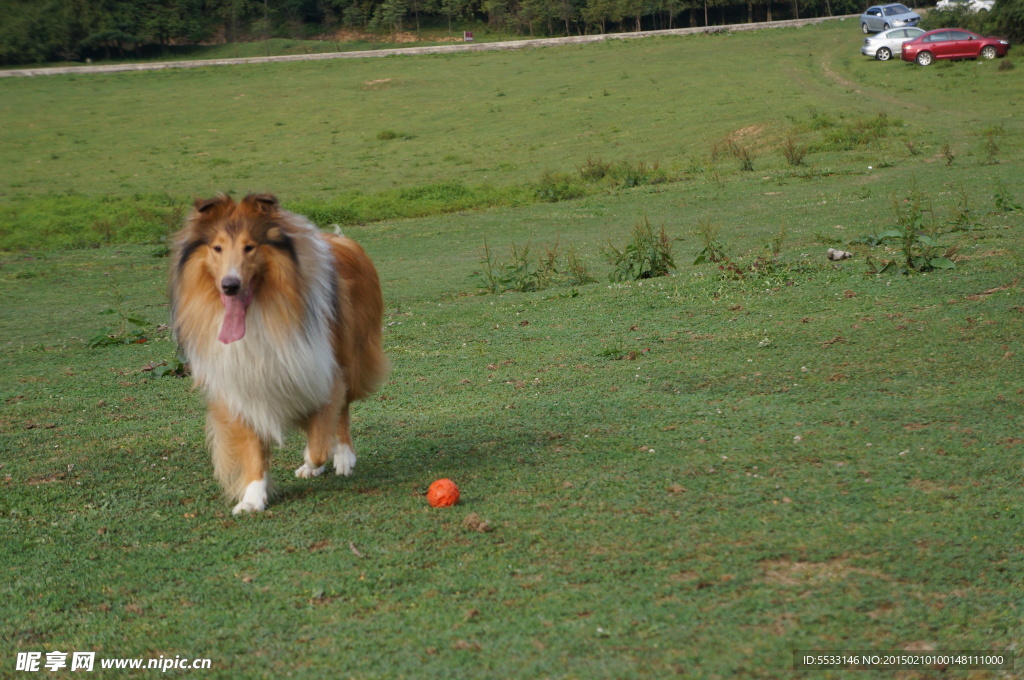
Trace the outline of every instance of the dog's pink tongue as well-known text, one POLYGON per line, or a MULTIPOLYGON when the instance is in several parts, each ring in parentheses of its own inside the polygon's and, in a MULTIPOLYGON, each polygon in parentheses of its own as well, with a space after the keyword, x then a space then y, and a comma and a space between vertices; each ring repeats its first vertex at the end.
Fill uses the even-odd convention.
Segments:
POLYGON ((246 301, 241 295, 227 296, 222 294, 221 299, 225 307, 224 320, 218 338, 222 343, 227 344, 241 339, 245 334, 245 319, 247 307, 246 301))

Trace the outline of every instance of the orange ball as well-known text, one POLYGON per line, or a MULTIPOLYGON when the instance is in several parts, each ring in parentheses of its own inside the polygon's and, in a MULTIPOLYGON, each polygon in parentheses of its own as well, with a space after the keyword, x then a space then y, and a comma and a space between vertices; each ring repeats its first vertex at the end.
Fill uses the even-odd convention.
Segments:
POLYGON ((433 507, 450 507, 458 502, 460 493, 457 485, 451 480, 447 478, 443 478, 436 481, 430 486, 427 492, 427 499, 429 504, 433 507))

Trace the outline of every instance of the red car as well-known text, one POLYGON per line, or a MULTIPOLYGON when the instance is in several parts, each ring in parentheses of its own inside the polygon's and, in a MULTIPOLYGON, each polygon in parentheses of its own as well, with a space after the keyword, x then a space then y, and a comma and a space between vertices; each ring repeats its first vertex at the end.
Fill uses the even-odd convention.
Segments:
POLYGON ((993 37, 984 37, 964 29, 940 29, 929 31, 908 42, 903 43, 900 55, 902 60, 910 62, 916 61, 921 66, 928 66, 936 59, 984 58, 989 59, 1005 56, 1010 46, 1008 41, 993 37))

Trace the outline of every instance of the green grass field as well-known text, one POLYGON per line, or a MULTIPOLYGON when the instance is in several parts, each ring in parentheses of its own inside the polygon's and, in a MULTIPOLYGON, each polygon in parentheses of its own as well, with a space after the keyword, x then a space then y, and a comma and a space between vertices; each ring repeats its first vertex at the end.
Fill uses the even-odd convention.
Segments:
MULTIPOLYGON (((1021 377, 1024 71, 979 61, 924 68, 861 58, 857 26, 838 22, 809 28, 453 56, 353 60, 110 75, 0 80, 0 435, 0 677, 29 677, 14 670, 17 652, 92 651, 100 658, 210 658, 211 670, 167 672, 195 678, 665 678, 794 678, 793 650, 1011 650, 1022 645, 1024 384, 1021 377), (385 344, 395 369, 382 390, 353 411, 358 464, 354 477, 295 480, 303 442, 294 436, 273 460, 280 496, 263 515, 233 517, 213 478, 204 444, 204 404, 188 381, 145 370, 176 355, 167 323, 165 238, 194 196, 268 190, 325 225, 340 220, 378 262, 387 304, 385 344), (480 273, 484 241, 506 263, 510 245, 575 247, 599 283, 484 295, 480 273), (623 246, 643 218, 677 238, 672 276, 611 284, 601 246, 623 246), (900 259, 899 245, 862 242, 895 226, 917 200, 923 225, 957 267, 912 275, 869 274, 869 263, 900 259), (664 176, 584 181, 588 161, 659 169, 664 176), (694 231, 711 224, 735 267, 692 263, 703 245, 694 231), (452 509, 430 509, 422 494, 440 476, 459 482, 463 500, 452 509), (147 342, 89 347, 93 338, 138 333, 147 342), (786 228, 778 259, 765 258, 766 242, 786 228), (471 512, 492 524, 486 534, 463 526, 471 512), (829 246, 856 253, 839 264, 824 260, 829 246), (806 155, 791 166, 782 151, 789 140, 806 155)), ((1013 670, 867 672, 865 677, 1020 677, 1021 658, 1013 670)), ((813 671, 815 678, 850 678, 849 671, 813 671)), ((100 678, 145 674, 99 670, 100 678)))

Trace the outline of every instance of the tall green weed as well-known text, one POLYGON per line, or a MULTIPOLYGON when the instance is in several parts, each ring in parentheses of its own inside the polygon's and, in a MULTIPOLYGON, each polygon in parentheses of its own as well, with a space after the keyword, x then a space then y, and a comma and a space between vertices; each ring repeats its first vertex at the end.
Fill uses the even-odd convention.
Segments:
POLYGON ((653 278, 667 275, 676 266, 673 253, 673 240, 667 234, 663 226, 656 232, 645 214, 643 222, 636 222, 632 230, 630 242, 621 250, 610 242, 603 250, 604 257, 613 267, 610 277, 612 281, 632 281, 653 278))

